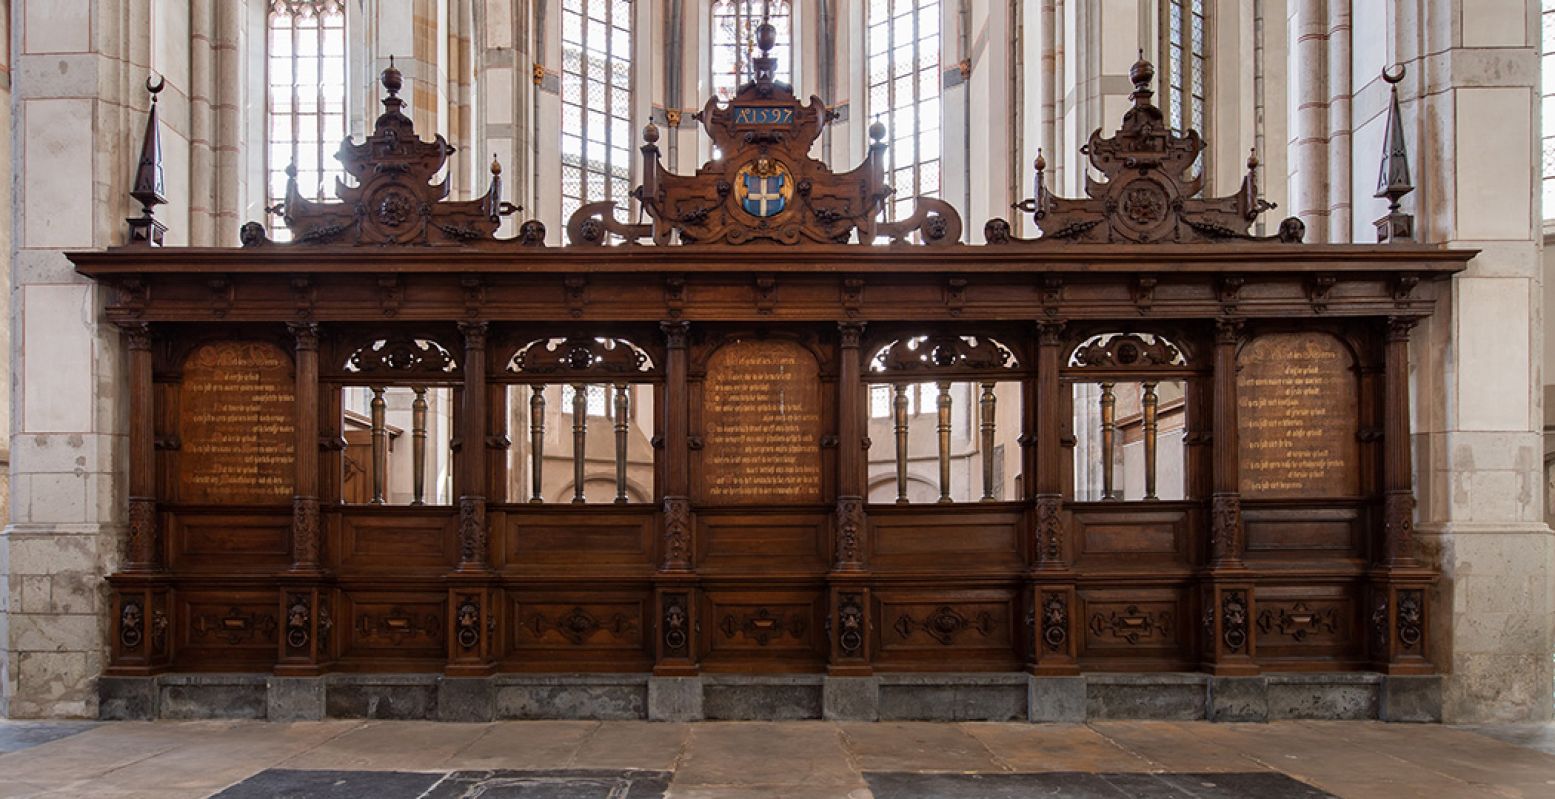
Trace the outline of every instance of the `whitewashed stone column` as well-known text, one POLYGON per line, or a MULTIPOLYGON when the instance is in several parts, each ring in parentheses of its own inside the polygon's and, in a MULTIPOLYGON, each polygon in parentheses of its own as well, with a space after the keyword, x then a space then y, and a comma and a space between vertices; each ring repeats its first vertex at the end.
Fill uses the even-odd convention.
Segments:
POLYGON ((14 0, 12 15, 17 80, 12 98, 15 207, 12 255, 13 393, 10 521, 0 538, 0 559, 10 580, 4 639, 4 712, 13 717, 96 716, 95 678, 104 666, 108 613, 103 575, 116 566, 126 524, 123 358, 119 332, 102 321, 103 298, 97 286, 75 275, 62 252, 121 244, 131 203, 126 194, 148 102, 143 85, 151 63, 151 0, 14 0))
POLYGON ((1355 175, 1353 195, 1357 227, 1385 213, 1385 201, 1372 199, 1387 91, 1375 77, 1389 60, 1405 64, 1410 72, 1400 88, 1418 190, 1404 202, 1417 216, 1418 235, 1426 241, 1482 251, 1453 282, 1432 317, 1414 337, 1415 448, 1419 501, 1417 530, 1424 557, 1440 566, 1444 576, 1433 605, 1435 658, 1447 675, 1444 714, 1446 721, 1547 720, 1551 717, 1551 655, 1555 648, 1555 548, 1542 516, 1541 463, 1543 314, 1538 191, 1538 29, 1529 3, 1524 0, 1394 0, 1355 19, 1354 65, 1356 81, 1365 87, 1355 95, 1355 175))

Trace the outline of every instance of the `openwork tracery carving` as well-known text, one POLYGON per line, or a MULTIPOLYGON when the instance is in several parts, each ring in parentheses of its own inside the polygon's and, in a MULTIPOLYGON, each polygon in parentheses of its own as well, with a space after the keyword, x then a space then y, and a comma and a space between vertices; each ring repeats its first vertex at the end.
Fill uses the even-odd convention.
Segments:
POLYGON ((344 367, 347 372, 366 374, 447 374, 458 371, 458 364, 452 351, 432 339, 395 336, 376 340, 352 352, 344 367))
POLYGON ((1018 360, 1011 348, 993 338, 982 336, 935 334, 902 337, 880 348, 870 360, 872 370, 890 372, 961 370, 1014 369, 1019 367, 1018 360))
POLYGON ((1180 367, 1188 365, 1180 347, 1161 335, 1149 333, 1125 333, 1120 332, 1098 334, 1088 339, 1075 349, 1068 364, 1072 367, 1122 368, 1135 368, 1180 367))
POLYGON ((654 367, 648 353, 627 338, 571 336, 565 338, 538 339, 522 346, 513 357, 507 367, 507 372, 540 375, 579 374, 634 375, 652 372, 654 367))

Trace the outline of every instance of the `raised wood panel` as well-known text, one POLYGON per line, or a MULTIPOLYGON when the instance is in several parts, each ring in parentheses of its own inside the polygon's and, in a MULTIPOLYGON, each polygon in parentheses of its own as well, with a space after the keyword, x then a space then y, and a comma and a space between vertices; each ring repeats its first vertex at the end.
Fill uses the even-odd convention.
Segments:
POLYGON ((826 651, 824 595, 817 591, 738 591, 711 590, 704 593, 703 614, 701 622, 705 664, 716 669, 722 666, 738 667, 753 662, 798 665, 819 663, 826 651))
POLYGON ((442 659, 446 653, 447 618, 446 613, 446 595, 441 593, 412 593, 365 591, 343 591, 344 620, 350 623, 344 634, 343 658, 404 660, 409 659, 442 659))
POLYGON ((624 512, 595 509, 585 512, 536 512, 508 509, 505 515, 506 568, 527 570, 533 568, 589 571, 601 567, 614 571, 624 567, 652 568, 654 513, 652 509, 624 512), (587 563, 579 563, 578 553, 588 553, 587 563))
POLYGON ((1189 661, 1192 657, 1188 642, 1192 640, 1195 622, 1187 592, 1180 588, 1132 588, 1084 589, 1078 592, 1080 607, 1076 618, 1081 629, 1080 657, 1099 665, 1110 661, 1121 668, 1189 661))
POLYGON ((949 592, 926 590, 882 590, 875 593, 876 662, 886 667, 942 670, 948 662, 969 669, 1014 668, 1017 660, 1015 623, 1018 616, 1018 596, 1014 591, 994 590, 949 592))
POLYGON ((870 508, 870 532, 868 539, 871 566, 878 570, 917 570, 932 571, 948 567, 975 568, 981 570, 1015 569, 1024 565, 1020 534, 1022 515, 1019 511, 989 512, 967 507, 877 510, 870 508))
POLYGON ((524 658, 553 652, 560 660, 645 655, 650 627, 648 595, 616 596, 591 593, 580 593, 567 596, 521 594, 511 597, 510 639, 515 653, 524 658))
POLYGON ((1165 562, 1184 564, 1191 562, 1189 547, 1190 514, 1186 509, 1156 511, 1138 508, 1138 503, 1120 507, 1076 509, 1072 514, 1072 525, 1077 543, 1076 561, 1081 564, 1104 563, 1111 565, 1130 564, 1145 568, 1165 562))
POLYGON ((219 513, 177 512, 165 514, 171 546, 172 565, 176 568, 271 572, 277 568, 290 563, 290 550, 292 515, 289 510, 284 513, 275 512, 219 513))
POLYGON ((1265 664, 1295 661, 1330 662, 1335 659, 1358 658, 1363 655, 1364 642, 1359 599, 1364 589, 1360 584, 1344 585, 1284 585, 1262 586, 1258 589, 1256 612, 1252 622, 1256 631, 1258 660, 1265 664))
POLYGON ((272 591, 185 590, 177 593, 175 619, 176 639, 175 650, 185 662, 214 668, 257 667, 268 668, 276 659, 281 622, 277 594, 272 591))
POLYGON ((1364 540, 1364 513, 1358 508, 1309 507, 1299 508, 1259 508, 1255 506, 1243 509, 1249 556, 1265 555, 1276 556, 1285 553, 1312 553, 1330 556, 1360 554, 1360 542, 1364 540))
POLYGON ((400 508, 390 511, 349 508, 339 512, 340 565, 341 571, 394 573, 422 569, 451 568, 456 558, 455 512, 451 510, 428 512, 400 508))
POLYGON ((713 572, 751 571, 764 573, 793 571, 809 573, 823 571, 828 564, 829 542, 829 516, 817 513, 734 513, 706 511, 698 516, 698 560, 703 570, 713 572))

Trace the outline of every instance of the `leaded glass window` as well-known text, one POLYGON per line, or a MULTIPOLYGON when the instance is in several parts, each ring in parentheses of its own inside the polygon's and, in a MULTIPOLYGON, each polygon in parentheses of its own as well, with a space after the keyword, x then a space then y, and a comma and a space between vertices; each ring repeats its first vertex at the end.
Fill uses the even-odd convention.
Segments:
POLYGON ((886 153, 886 179, 896 191, 885 212, 889 220, 911 215, 914 197, 938 195, 940 188, 941 155, 940 38, 941 3, 936 0, 869 0, 867 23, 867 110, 871 120, 878 119, 887 126, 890 145, 886 153))
POLYGON ((1541 48, 1541 71, 1542 189, 1543 218, 1548 219, 1555 218, 1555 0, 1543 0, 1541 8, 1542 43, 1541 48))
MULTIPOLYGON (((345 175, 334 156, 346 135, 346 20, 344 0, 270 0, 268 18, 268 78, 267 205, 274 206, 285 198, 288 165, 296 165, 298 192, 305 198, 316 200, 333 199, 336 178, 345 175)), ((289 238, 289 233, 274 216, 272 236, 280 241, 289 238)))
MULTIPOLYGON (((1208 138, 1206 109, 1208 93, 1207 57, 1209 50, 1208 0, 1162 0, 1164 71, 1160 104, 1171 128, 1179 133, 1194 130, 1208 138)), ((1199 172, 1204 168, 1204 156, 1202 152, 1192 171, 1199 172)))
POLYGON ((735 95, 740 87, 754 79, 753 59, 761 55, 756 43, 757 30, 764 18, 769 20, 776 30, 776 45, 770 53, 777 60, 776 81, 792 83, 792 35, 791 4, 786 0, 720 0, 712 4, 712 33, 711 42, 712 86, 719 101, 728 102, 735 95))
POLYGON ((632 33, 632 4, 627 0, 567 0, 562 3, 562 82, 561 169, 562 223, 569 219, 582 203, 612 200, 625 207, 631 188, 633 38, 632 33))

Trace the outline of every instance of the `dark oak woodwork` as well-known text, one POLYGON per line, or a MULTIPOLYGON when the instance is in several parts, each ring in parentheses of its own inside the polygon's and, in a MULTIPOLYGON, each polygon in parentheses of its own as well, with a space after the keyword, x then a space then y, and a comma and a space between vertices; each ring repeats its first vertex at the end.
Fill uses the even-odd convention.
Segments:
POLYGON ((1092 139, 1090 158, 1106 178, 1077 201, 1053 196, 1039 166, 1035 198, 1023 204, 1045 235, 1023 241, 994 219, 982 247, 959 243, 961 220, 947 203, 925 199, 900 223, 876 221, 889 190, 879 169, 884 130, 858 169, 839 173, 806 155, 831 112, 797 100, 758 63, 757 80, 703 118, 726 155, 691 177, 664 172, 650 131, 643 149, 649 176, 637 196, 652 223, 620 223, 609 204, 586 204, 568 225, 570 246, 548 247, 537 221, 502 240, 499 185, 477 200, 449 202, 427 181, 453 149, 414 138, 389 74, 386 112, 366 142, 346 147, 347 203, 310 203, 290 192, 283 212, 296 240, 277 244, 249 226, 241 249, 161 248, 140 240, 125 247, 71 255, 79 272, 107 287, 106 318, 125 332, 129 410, 126 554, 111 582, 112 674, 223 670, 490 673, 494 671, 815 672, 1026 670, 1039 674, 1200 668, 1220 675, 1341 668, 1430 673, 1434 571, 1413 546, 1408 334, 1473 252, 1420 246, 1303 245, 1294 219, 1269 238, 1249 233, 1261 210, 1253 165, 1237 196, 1205 199, 1187 171, 1203 142, 1168 132, 1150 101, 1148 64, 1136 69, 1134 105, 1117 137, 1092 139), (264 383, 281 386, 263 412, 281 411, 287 456, 272 495, 189 477, 210 462, 208 417, 246 403, 240 391, 210 391, 211 368, 190 369, 191 354, 232 344, 272 354, 264 383), (442 504, 373 504, 372 429, 347 429, 344 388, 412 388, 421 400, 400 453, 451 444, 452 496, 442 504), (1145 438, 1144 499, 1126 499, 1110 457, 1106 495, 1076 492, 1079 415, 1077 386, 1139 386, 1139 408, 1125 413, 1119 390, 1100 429, 1108 455, 1145 438), (624 402, 626 384, 653 405, 643 498, 624 503, 626 427, 585 410, 549 407, 542 386, 605 385, 607 404, 624 402), (546 473, 614 481, 610 500, 557 503, 522 473, 561 453, 575 429, 609 459, 545 464, 546 473), (870 501, 871 474, 909 472, 907 438, 927 430, 917 453, 940 502, 870 501), (425 441, 428 387, 451 398, 451 442, 425 441), (1181 436, 1181 498, 1157 492, 1165 436, 1181 436), (1333 463, 1289 467, 1265 454, 1289 441, 1318 442, 1333 463), (970 491, 950 492, 951 449, 966 440, 970 491), (1010 447, 1008 489, 995 496, 994 441, 1010 447), (884 384, 900 404, 872 421, 868 386, 884 384), (924 386, 925 416, 907 418, 907 387, 924 386), (749 207, 747 177, 783 203, 749 207))

